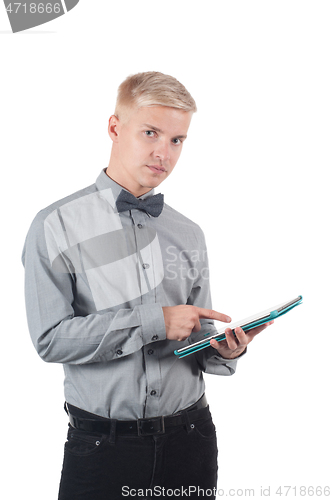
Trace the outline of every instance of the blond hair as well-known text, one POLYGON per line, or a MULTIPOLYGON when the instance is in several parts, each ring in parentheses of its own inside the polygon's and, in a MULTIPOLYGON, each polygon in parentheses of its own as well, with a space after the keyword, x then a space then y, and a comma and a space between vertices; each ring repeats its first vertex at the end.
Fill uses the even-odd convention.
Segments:
POLYGON ((197 112, 196 104, 191 95, 181 83, 173 77, 159 72, 143 72, 128 77, 120 84, 116 103, 115 114, 118 118, 125 114, 126 109, 131 108, 137 108, 155 106, 167 106, 191 112, 197 112))

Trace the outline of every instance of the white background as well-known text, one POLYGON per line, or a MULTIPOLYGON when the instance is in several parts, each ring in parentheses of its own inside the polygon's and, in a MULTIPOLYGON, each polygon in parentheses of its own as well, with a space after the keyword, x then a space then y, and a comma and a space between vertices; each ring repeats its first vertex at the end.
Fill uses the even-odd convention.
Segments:
POLYGON ((41 362, 31 343, 26 322, 23 289, 23 267, 20 261, 25 235, 35 214, 52 202, 93 183, 110 158, 111 142, 107 133, 108 118, 113 113, 117 87, 127 75, 152 69, 176 76, 194 96, 198 106, 182 156, 170 178, 160 187, 167 203, 201 225, 205 233, 209 252, 213 308, 239 319, 301 294, 304 304, 280 319, 252 342, 233 377, 206 376, 207 393, 218 431, 219 449, 219 488, 253 488, 258 498, 261 487, 271 487, 271 497, 278 486, 331 486, 331 373, 330 369, 331 329, 329 321, 331 305, 331 121, 332 111, 331 36, 332 7, 330 1, 172 1, 82 1, 63 17, 29 31, 12 35, 4 7, 0 6, 1 90, 0 94, 2 269, 2 327, 1 400, 2 456, 6 469, 1 486, 7 499, 56 499, 68 419, 63 410, 62 366, 41 362))

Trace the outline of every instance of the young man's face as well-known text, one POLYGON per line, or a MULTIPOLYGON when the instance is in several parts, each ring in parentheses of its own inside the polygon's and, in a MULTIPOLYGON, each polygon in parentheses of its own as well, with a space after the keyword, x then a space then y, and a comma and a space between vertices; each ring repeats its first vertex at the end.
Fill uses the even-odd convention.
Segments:
POLYGON ((109 132, 114 144, 110 164, 107 170, 108 175, 136 196, 139 196, 158 186, 172 171, 178 160, 191 121, 192 113, 174 108, 162 106, 155 106, 130 110, 124 120, 118 119, 113 115, 110 119, 109 132))

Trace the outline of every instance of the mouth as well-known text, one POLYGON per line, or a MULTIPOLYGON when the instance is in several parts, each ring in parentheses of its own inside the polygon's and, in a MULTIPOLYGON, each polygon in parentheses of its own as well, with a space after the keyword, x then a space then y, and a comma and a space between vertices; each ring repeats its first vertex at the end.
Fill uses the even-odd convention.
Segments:
POLYGON ((166 169, 163 167, 159 165, 146 165, 152 172, 160 174, 166 172, 166 169))

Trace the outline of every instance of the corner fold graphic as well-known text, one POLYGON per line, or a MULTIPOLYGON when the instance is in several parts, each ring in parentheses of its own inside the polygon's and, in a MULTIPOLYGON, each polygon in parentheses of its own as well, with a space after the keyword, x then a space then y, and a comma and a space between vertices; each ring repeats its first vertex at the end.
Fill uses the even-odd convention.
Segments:
POLYGON ((67 11, 67 12, 75 7, 79 2, 79 0, 64 0, 65 2, 66 7, 67 11))
POLYGON ((35 27, 46 23, 61 16, 67 12, 64 9, 63 2, 67 11, 68 11, 74 8, 79 2, 79 0, 54 0, 34 1, 26 0, 24 3, 12 2, 8 0, 4 0, 4 3, 13 33, 15 33, 35 27))

